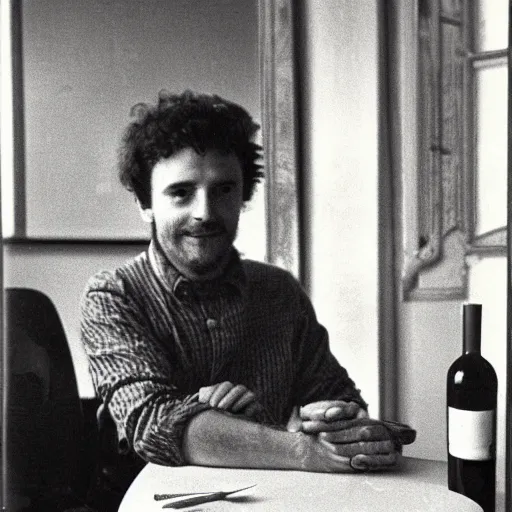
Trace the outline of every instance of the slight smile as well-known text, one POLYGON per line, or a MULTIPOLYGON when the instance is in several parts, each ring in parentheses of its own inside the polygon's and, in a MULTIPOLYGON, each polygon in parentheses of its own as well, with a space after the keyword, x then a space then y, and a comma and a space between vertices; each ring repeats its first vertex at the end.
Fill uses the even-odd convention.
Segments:
POLYGON ((195 238, 208 238, 219 237, 223 235, 225 233, 221 232, 214 232, 212 233, 190 234, 188 234, 184 235, 190 237, 195 238))

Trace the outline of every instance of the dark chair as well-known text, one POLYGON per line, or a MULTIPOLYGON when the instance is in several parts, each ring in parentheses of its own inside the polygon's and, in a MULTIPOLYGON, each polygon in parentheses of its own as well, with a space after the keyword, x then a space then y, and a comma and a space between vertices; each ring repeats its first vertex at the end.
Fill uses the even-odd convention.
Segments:
POLYGON ((117 512, 123 497, 130 485, 146 463, 131 450, 125 451, 119 449, 116 426, 110 415, 107 407, 100 400, 96 414, 98 441, 98 449, 96 457, 97 464, 92 483, 88 496, 88 503, 102 512, 117 512))
POLYGON ((87 476, 82 463, 84 459, 84 424, 73 364, 65 334, 55 306, 47 296, 37 290, 21 288, 7 288, 4 295, 5 313, 5 339, 8 349, 8 362, 6 404, 7 408, 6 428, 7 442, 7 508, 10 512, 21 511, 53 512, 83 510, 92 510, 85 505, 85 495, 88 485, 87 476))

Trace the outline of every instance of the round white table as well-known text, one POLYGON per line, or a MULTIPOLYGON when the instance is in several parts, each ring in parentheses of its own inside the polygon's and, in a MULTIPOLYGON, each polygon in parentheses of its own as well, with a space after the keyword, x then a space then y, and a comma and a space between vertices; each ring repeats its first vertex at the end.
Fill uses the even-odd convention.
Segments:
POLYGON ((170 501, 154 501, 154 494, 222 491, 228 491, 256 484, 253 488, 230 496, 223 500, 197 505, 182 509, 186 512, 241 511, 348 512, 449 512, 482 512, 482 508, 468 498, 448 490, 446 480, 446 463, 405 457, 400 467, 393 472, 332 474, 271 470, 256 470, 201 467, 197 466, 169 467, 148 464, 137 477, 128 490, 118 512, 143 512, 162 511, 162 506, 170 501))

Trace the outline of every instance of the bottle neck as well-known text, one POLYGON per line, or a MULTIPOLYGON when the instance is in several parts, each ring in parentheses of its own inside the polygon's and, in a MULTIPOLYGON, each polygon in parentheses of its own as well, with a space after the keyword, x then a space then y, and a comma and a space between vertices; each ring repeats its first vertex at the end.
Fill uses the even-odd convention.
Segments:
POLYGON ((463 309, 463 349, 465 354, 470 353, 480 353, 481 349, 481 328, 482 306, 479 304, 464 304, 463 309))

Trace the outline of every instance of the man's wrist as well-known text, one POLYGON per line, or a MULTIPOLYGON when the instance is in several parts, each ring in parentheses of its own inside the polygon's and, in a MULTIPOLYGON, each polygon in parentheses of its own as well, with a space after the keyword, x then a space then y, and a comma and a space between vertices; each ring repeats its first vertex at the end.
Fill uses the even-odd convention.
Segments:
POLYGON ((281 459, 283 468, 288 469, 302 471, 307 470, 309 461, 311 457, 312 443, 314 441, 313 436, 300 432, 290 432, 281 426, 277 426, 259 425, 264 438, 267 437, 266 445, 274 447, 282 453, 278 454, 276 451, 275 455, 281 459), (276 442, 279 437, 283 442, 276 442))
POLYGON ((311 458, 312 444, 314 440, 313 437, 302 432, 294 432, 290 433, 291 439, 291 456, 292 460, 290 461, 294 469, 302 471, 308 470, 309 466, 308 462, 309 462, 311 458))

